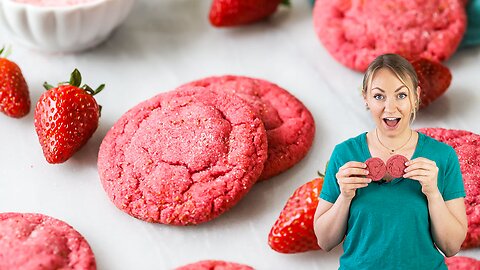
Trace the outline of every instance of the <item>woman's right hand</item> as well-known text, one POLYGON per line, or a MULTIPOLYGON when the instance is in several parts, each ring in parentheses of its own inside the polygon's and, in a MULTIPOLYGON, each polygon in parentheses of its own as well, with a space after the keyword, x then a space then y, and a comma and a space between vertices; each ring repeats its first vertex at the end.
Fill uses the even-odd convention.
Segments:
POLYGON ((352 200, 355 195, 358 188, 362 188, 368 186, 372 179, 366 178, 368 172, 366 169, 366 164, 361 162, 351 161, 344 164, 339 170, 336 175, 337 181, 340 187, 340 196, 343 196, 345 199, 352 200))

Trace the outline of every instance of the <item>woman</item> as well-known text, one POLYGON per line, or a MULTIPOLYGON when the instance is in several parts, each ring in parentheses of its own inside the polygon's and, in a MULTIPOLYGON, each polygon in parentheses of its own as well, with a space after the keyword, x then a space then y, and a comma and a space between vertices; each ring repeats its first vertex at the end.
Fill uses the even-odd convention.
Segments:
POLYGON ((377 127, 372 130, 350 139, 336 146, 330 159, 314 220, 314 228, 320 247, 327 252, 335 247, 344 239, 343 247, 344 252, 340 259, 340 269, 447 269, 443 256, 438 249, 448 257, 456 254, 465 238, 467 230, 467 221, 464 203, 465 193, 458 158, 453 148, 411 129, 411 124, 415 117, 419 104, 420 90, 416 74, 411 64, 403 58, 394 54, 386 54, 378 57, 371 63, 364 77, 362 94, 366 105, 377 127), (366 177, 368 173, 365 162, 369 157, 379 157, 385 162, 394 154, 399 154, 409 158, 403 177, 394 179, 388 176, 382 182, 373 182, 366 177))

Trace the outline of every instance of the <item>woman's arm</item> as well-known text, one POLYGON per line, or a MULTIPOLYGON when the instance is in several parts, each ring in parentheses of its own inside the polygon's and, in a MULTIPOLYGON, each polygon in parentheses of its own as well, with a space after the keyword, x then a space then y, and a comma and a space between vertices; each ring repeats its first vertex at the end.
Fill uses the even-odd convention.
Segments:
POLYGON ((438 248, 443 252, 445 256, 450 257, 456 254, 460 249, 461 245, 465 239, 467 231, 467 220, 465 207, 463 198, 453 199, 445 202, 438 188, 437 181, 439 169, 434 161, 421 157, 407 162, 407 167, 405 171, 404 178, 408 178, 419 181, 422 187, 422 191, 427 199, 433 239, 438 248))
POLYGON ((333 204, 320 198, 314 217, 314 231, 317 238, 318 244, 323 250, 328 252, 341 243, 346 233, 347 223, 351 200, 346 199, 340 195, 334 204, 333 204))
POLYGON ((434 241, 438 248, 448 257, 454 256, 460 249, 461 245, 465 239, 468 225, 467 220, 464 202, 464 198, 458 198, 445 202, 442 197, 439 191, 438 194, 427 197, 431 223, 431 230, 434 241))
POLYGON ((343 239, 345 235, 351 202, 355 195, 357 189, 365 187, 372 181, 364 176, 368 175, 365 163, 351 161, 346 163, 341 167, 339 169, 335 176, 336 179, 339 186, 340 192, 334 204, 321 199, 319 201, 314 218, 314 230, 319 245, 324 251, 329 251, 338 245, 343 239))

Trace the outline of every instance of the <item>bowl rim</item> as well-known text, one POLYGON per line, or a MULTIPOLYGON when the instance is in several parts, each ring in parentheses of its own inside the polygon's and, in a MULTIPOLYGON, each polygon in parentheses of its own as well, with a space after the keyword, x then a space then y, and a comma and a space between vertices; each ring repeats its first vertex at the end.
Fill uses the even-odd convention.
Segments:
POLYGON ((80 8, 93 8, 101 5, 107 2, 118 1, 127 1, 125 0, 92 0, 88 2, 79 4, 62 6, 44 6, 27 3, 24 3, 18 2, 14 0, 0 0, 0 4, 2 2, 7 2, 11 5, 24 8, 43 11, 48 10, 63 10, 67 11, 74 10, 80 8))

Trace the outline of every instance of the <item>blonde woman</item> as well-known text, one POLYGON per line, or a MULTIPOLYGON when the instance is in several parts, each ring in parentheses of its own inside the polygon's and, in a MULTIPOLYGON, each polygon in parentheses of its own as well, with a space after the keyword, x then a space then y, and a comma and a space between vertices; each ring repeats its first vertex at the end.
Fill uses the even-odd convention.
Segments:
POLYGON ((442 253, 446 256, 453 256, 458 252, 467 232, 467 221, 464 203, 465 193, 458 158, 452 147, 411 129, 411 124, 415 117, 419 104, 420 90, 416 74, 411 64, 399 55, 387 54, 378 57, 371 63, 364 77, 362 90, 365 103, 375 123, 375 128, 339 144, 335 148, 330 159, 314 220, 314 228, 320 247, 327 252, 335 247, 343 240, 344 253, 340 258, 340 269, 447 269, 442 253), (404 175, 399 178, 386 177, 382 182, 372 182, 368 177, 365 161, 372 157, 378 157, 385 162, 394 154, 399 154, 408 158, 404 175))

